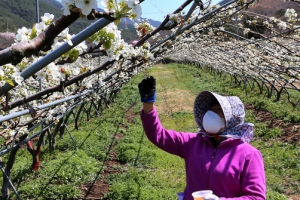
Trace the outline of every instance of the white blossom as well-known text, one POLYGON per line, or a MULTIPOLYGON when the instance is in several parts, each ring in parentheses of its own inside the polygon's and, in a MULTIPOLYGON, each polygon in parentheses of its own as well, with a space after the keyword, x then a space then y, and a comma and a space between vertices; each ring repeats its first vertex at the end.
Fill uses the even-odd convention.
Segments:
POLYGON ((44 16, 41 17, 42 21, 47 25, 49 25, 52 21, 54 19, 54 15, 53 14, 45 13, 44 16))
POLYGON ((76 0, 75 3, 76 7, 81 9, 82 14, 87 15, 93 10, 91 9, 95 9, 99 7, 98 6, 97 0, 76 0))

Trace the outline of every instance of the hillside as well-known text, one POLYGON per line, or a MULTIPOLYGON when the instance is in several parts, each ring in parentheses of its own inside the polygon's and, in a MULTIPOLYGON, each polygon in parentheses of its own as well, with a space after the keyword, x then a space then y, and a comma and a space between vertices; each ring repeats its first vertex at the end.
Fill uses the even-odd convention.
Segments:
MULTIPOLYGON (((36 5, 36 0, 1 0, 0 3, 1 10, 0 15, 0 33, 4 33, 8 32, 12 33, 16 33, 19 28, 24 27, 30 28, 33 24, 37 22, 36 5)), ((54 14, 55 18, 54 20, 61 16, 63 12, 61 9, 61 5, 59 1, 55 0, 39 0, 39 13, 40 17, 45 13, 54 14)), ((134 25, 135 22, 129 19, 123 19, 118 27, 122 30, 122 37, 125 41, 130 43, 138 38, 134 25)), ((88 21, 90 20, 80 18, 76 22, 69 26, 71 34, 75 34, 79 32, 88 26, 95 21, 88 21)), ((9 39, 9 40, 4 39, 3 35, 0 35, 0 49, 5 48, 10 45, 13 40, 9 39)), ((149 19, 150 24, 156 27, 162 22, 149 19)), ((104 11, 99 8, 98 11, 104 11)))
MULTIPOLYGON (((37 21, 36 6, 36 0, 2 0, 0 3, 1 8, 0 17, 0 33, 8 32, 15 33, 20 28, 24 26, 27 27, 31 27, 37 21)), ((250 7, 247 11, 254 12, 263 15, 271 17, 283 18, 285 12, 287 8, 294 8, 299 14, 300 8, 297 2, 284 2, 284 0, 260 0, 258 3, 250 7)), ((55 20, 62 15, 61 5, 59 1, 55 0, 39 0, 39 10, 40 16, 47 12, 55 15, 55 20)), ((125 41, 130 43, 134 40, 138 39, 134 26, 134 22, 129 19, 122 19, 119 27, 122 31, 122 37, 125 41)), ((79 32, 89 25, 93 22, 86 19, 81 18, 74 23, 69 27, 71 34, 75 34, 79 32)), ((0 49, 8 47, 11 40, 5 40, 0 34, 0 49)), ((160 22, 149 19, 150 24, 151 24, 155 27, 159 26, 160 22)), ((227 2, 227 0, 223 0, 222 2, 227 2)))
MULTIPOLYGON (((0 3, 1 10, 0 15, 0 32, 7 32, 5 31, 16 33, 17 29, 23 27, 30 27, 37 22, 36 5, 36 0, 2 0, 0 3)), ((59 7, 61 7, 60 3, 55 0, 39 0, 39 13, 40 17, 45 13, 49 13, 54 14, 55 18, 56 19, 61 16, 63 12, 59 7)), ((69 27, 71 32, 71 33, 75 33, 81 30, 85 27, 91 24, 91 21, 84 19, 80 19, 69 27)))
POLYGON ((255 4, 248 9, 248 11, 271 17, 274 16, 272 17, 282 18, 284 15, 287 8, 291 9, 291 8, 295 9, 298 14, 300 11, 299 3, 290 1, 286 2, 283 1, 285 0, 260 0, 259 3, 255 4))

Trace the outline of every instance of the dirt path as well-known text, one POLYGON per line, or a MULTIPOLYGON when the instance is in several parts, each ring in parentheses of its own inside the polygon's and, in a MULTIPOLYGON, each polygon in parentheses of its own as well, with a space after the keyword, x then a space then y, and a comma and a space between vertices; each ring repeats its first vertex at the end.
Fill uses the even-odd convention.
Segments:
MULTIPOLYGON (((157 88, 158 92, 159 91, 157 95, 163 100, 157 108, 159 112, 168 113, 180 111, 184 111, 188 112, 193 113, 193 106, 195 95, 185 90, 180 90, 176 88, 173 88, 169 91, 168 88, 162 88, 165 87, 159 84, 158 83, 157 88)), ((285 123, 281 120, 272 118, 272 113, 266 110, 256 109, 253 105, 247 104, 244 109, 251 110, 256 117, 259 121, 267 124, 269 128, 273 128, 280 127, 283 131, 281 135, 282 136, 277 139, 282 142, 295 143, 300 147, 300 123, 285 123)), ((169 76, 174 76, 171 71, 167 71, 164 67, 164 65, 157 65, 155 69, 159 69, 159 73, 154 74, 159 79, 164 79, 169 76)))

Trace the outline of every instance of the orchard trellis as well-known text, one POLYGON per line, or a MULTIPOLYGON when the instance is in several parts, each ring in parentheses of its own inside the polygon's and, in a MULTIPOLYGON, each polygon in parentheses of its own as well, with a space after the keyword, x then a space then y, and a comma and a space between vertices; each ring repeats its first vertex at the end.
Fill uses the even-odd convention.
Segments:
POLYGON ((246 88, 247 83, 251 88, 255 84, 259 87, 261 94, 264 88, 266 88, 269 99, 275 91, 277 101, 279 100, 283 92, 287 93, 288 100, 295 108, 300 103, 300 99, 293 98, 290 91, 293 90, 299 92, 300 87, 299 76, 300 69, 299 66, 299 26, 293 23, 298 22, 297 15, 294 11, 288 9, 285 15, 288 19, 287 23, 274 18, 270 18, 243 10, 239 12, 238 18, 229 19, 233 15, 224 15, 205 22, 209 24, 199 24, 193 27, 193 29, 182 34, 182 39, 176 44, 176 48, 167 50, 172 52, 168 58, 178 62, 185 62, 198 65, 201 67, 209 67, 220 74, 224 72, 231 75, 238 84, 244 83, 246 88), (242 28, 244 24, 251 24, 255 26, 264 26, 268 30, 263 33, 247 28, 242 28), (257 39, 251 38, 249 39, 245 37, 250 31, 260 38, 257 39), (228 27, 233 27, 236 32, 227 31, 228 27), (238 34, 241 27, 243 34, 238 34), (244 20, 249 18, 253 20, 244 20))
POLYGON ((102 0, 105 10, 104 14, 95 10, 98 6, 96 0, 85 1, 61 0, 65 12, 56 21, 52 22, 54 16, 48 13, 41 17, 42 21, 35 25, 30 29, 24 27, 18 30, 15 44, 0 52, 0 82, 1 142, 0 157, 9 153, 6 164, 1 160, 0 165, 3 173, 2 198, 8 200, 10 186, 14 191, 17 197, 21 198, 9 177, 11 172, 18 149, 25 144, 32 155, 32 170, 38 170, 41 148, 47 139, 50 150, 54 150, 57 137, 61 136, 66 132, 72 137, 69 127, 72 123, 77 129, 84 116, 88 120, 92 117, 100 115, 102 110, 114 100, 123 85, 129 81, 138 72, 147 68, 166 57, 173 60, 195 64, 219 74, 225 73, 231 75, 237 83, 252 87, 257 84, 262 92, 263 88, 267 89, 270 98, 275 90, 278 101, 283 91, 288 94, 288 99, 295 108, 299 104, 299 100, 291 97, 291 89, 299 93, 299 50, 300 28, 297 24, 297 13, 292 9, 288 9, 285 14, 286 21, 255 14, 247 11, 248 7, 258 3, 254 0, 223 0, 217 5, 212 5, 210 0, 205 1, 197 0, 187 0, 176 10, 167 16, 158 28, 152 27, 146 20, 135 24, 140 40, 133 44, 127 44, 122 40, 120 32, 116 26, 122 17, 137 18, 141 15, 140 1, 136 0, 119 1, 109 0, 102 0), (84 17, 88 20, 99 19, 76 35, 71 36, 66 28, 80 17, 84 17), (159 32, 171 30, 170 37, 160 39, 159 32), (107 59, 102 63, 90 54, 101 53, 101 60, 107 59), (184 14, 182 10, 191 3, 192 5, 188 13, 184 14), (87 48, 85 41, 94 43, 95 47, 87 48), (151 44, 147 42, 150 38, 155 39, 156 43, 151 44), (39 80, 43 84, 40 91, 39 80), (38 142, 33 145, 33 139, 38 142))

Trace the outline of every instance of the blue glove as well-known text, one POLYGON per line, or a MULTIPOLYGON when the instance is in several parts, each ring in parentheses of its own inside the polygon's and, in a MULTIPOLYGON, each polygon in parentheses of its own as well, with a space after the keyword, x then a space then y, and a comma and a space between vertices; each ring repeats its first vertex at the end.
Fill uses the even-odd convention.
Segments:
POLYGON ((157 101, 156 100, 156 79, 152 76, 151 76, 142 80, 138 85, 139 91, 141 98, 141 102, 146 102, 148 103, 157 101))

